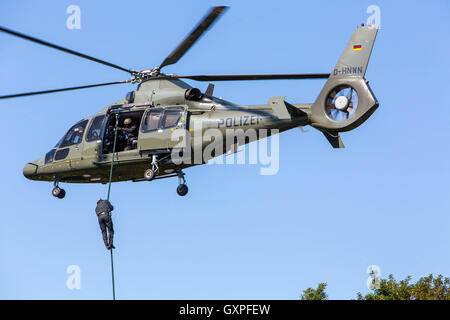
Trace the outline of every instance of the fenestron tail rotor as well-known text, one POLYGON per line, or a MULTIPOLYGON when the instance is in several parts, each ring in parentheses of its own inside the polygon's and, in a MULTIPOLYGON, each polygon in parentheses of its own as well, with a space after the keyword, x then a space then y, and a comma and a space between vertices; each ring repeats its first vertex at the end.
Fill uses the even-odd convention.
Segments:
POLYGON ((350 118, 354 113, 358 106, 358 96, 355 90, 350 86, 346 85, 342 85, 334 88, 328 95, 326 102, 326 110, 327 114, 332 120, 337 121, 343 121, 350 118))

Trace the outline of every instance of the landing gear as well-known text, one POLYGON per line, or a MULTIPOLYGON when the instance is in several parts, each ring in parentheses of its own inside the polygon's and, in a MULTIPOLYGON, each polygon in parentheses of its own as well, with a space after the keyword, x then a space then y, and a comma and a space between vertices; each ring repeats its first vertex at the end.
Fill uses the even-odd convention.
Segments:
POLYGON ((147 169, 144 173, 144 178, 148 181, 149 181, 153 180, 156 175, 156 172, 152 169, 147 169))
POLYGON ((54 186, 54 188, 52 190, 52 195, 57 198, 62 199, 64 198, 66 194, 65 190, 59 187, 58 185, 58 181, 55 181, 54 186))
POLYGON ((153 155, 152 158, 152 167, 151 169, 147 169, 144 173, 144 180, 145 178, 148 182, 149 181, 153 180, 156 176, 159 170, 158 164, 157 161, 157 155, 153 155))
POLYGON ((176 191, 179 196, 185 196, 188 192, 188 188, 186 184, 186 181, 184 177, 185 174, 181 171, 178 171, 177 173, 179 181, 179 184, 176 191))
POLYGON ((177 191, 178 195, 183 196, 185 196, 188 192, 188 188, 186 184, 181 184, 177 187, 177 191))

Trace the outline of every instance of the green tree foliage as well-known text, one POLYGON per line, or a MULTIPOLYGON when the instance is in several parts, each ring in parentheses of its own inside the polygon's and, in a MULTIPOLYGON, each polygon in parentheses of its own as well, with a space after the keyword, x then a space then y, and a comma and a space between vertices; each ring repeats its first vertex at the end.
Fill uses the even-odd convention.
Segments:
POLYGON ((411 277, 409 276, 404 280, 396 281, 391 274, 387 280, 381 280, 380 286, 371 293, 369 293, 364 296, 360 293, 357 294, 357 299, 360 300, 450 300, 450 279, 439 275, 435 279, 431 273, 429 276, 420 278, 416 283, 411 283, 411 277))
MULTIPOLYGON (((420 278, 416 283, 411 282, 411 278, 409 275, 406 279, 399 281, 395 280, 393 275, 389 275, 388 279, 382 279, 379 288, 363 296, 360 292, 357 295, 357 299, 360 300, 450 300, 450 279, 441 275, 434 277, 431 273, 429 276, 420 278)), ((301 296, 301 300, 328 300, 328 296, 326 292, 327 283, 320 283, 316 289, 310 288, 304 290, 301 296)))
POLYGON ((302 296, 301 295, 301 300, 328 300, 328 296, 325 290, 327 286, 327 283, 320 283, 316 289, 311 288, 311 287, 304 290, 302 296))

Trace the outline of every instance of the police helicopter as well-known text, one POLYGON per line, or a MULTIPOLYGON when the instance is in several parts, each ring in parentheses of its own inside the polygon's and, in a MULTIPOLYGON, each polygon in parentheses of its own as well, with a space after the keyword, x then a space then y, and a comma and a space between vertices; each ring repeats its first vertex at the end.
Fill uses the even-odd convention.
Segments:
POLYGON ((334 149, 344 147, 339 132, 349 131, 361 125, 377 108, 379 104, 364 77, 378 29, 372 25, 357 27, 332 72, 328 74, 275 74, 231 75, 181 75, 165 74, 161 72, 164 67, 176 63, 224 12, 227 7, 213 7, 194 29, 167 57, 158 67, 139 71, 135 71, 2 27, 0 31, 129 73, 133 77, 128 80, 41 91, 0 96, 4 99, 127 83, 138 83, 136 90, 128 93, 125 98, 115 102, 93 115, 87 117, 73 125, 56 145, 39 159, 26 164, 22 173, 30 180, 54 182, 53 196, 62 199, 66 193, 58 184, 63 183, 105 183, 109 182, 111 162, 115 165, 110 181, 148 181, 161 178, 178 177, 177 193, 181 196, 187 195, 188 190, 183 169, 195 165, 206 163, 210 158, 219 156, 236 148, 236 143, 243 145, 262 138, 258 133, 235 142, 222 144, 222 148, 211 153, 211 157, 199 161, 174 161, 174 150, 185 159, 187 153, 189 160, 193 158, 191 151, 195 149, 204 150, 210 142, 202 138, 202 133, 211 128, 222 132, 224 141, 230 129, 263 130, 276 129, 280 132, 309 125, 321 131, 334 149), (293 104, 285 101, 285 97, 271 97, 266 105, 256 105, 242 106, 213 96, 214 85, 210 83, 206 91, 202 92, 186 83, 182 79, 213 82, 218 81, 290 79, 327 79, 315 102, 307 104, 293 104), (117 147, 112 149, 113 139, 117 147))

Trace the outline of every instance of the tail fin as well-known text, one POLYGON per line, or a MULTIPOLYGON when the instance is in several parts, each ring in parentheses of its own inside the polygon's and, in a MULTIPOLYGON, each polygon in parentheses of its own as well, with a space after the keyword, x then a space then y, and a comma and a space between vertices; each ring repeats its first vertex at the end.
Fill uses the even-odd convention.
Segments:
POLYGON ((361 124, 375 111, 378 106, 378 102, 373 94, 364 77, 378 29, 376 26, 368 26, 364 27, 359 27, 353 34, 344 51, 330 76, 315 102, 311 108, 310 121, 312 126, 324 132, 335 134, 339 132, 348 131, 357 127, 361 124))
POLYGON ((344 51, 336 65, 330 77, 330 79, 342 78, 350 76, 357 77, 364 77, 373 47, 376 36, 378 30, 376 26, 359 27, 353 34, 344 51))

